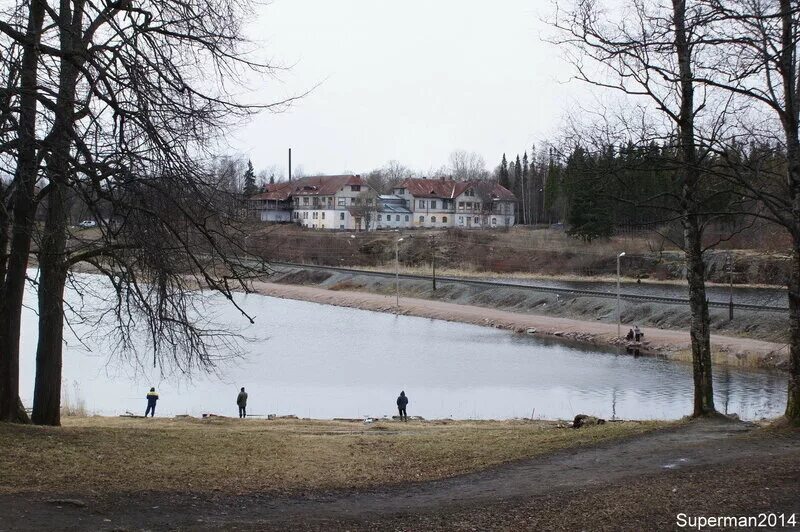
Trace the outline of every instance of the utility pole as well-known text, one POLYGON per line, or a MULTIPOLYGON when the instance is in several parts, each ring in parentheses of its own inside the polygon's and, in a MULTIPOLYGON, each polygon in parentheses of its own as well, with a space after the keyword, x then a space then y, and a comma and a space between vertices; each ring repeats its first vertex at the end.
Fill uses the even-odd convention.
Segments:
POLYGON ((405 239, 400 238, 395 241, 395 247, 396 269, 396 308, 395 313, 397 313, 399 309, 399 243, 405 239))
POLYGON ((731 253, 729 251, 728 257, 729 283, 729 320, 732 321, 734 317, 733 289, 733 262, 731 253))
POLYGON ((625 252, 621 252, 617 257, 617 319, 618 331, 617 337, 620 338, 621 336, 621 305, 620 282, 620 261, 621 257, 625 256, 625 252))
POLYGON ((432 256, 432 288, 435 293, 436 290, 436 256, 435 237, 431 236, 432 256))
POLYGON ((288 150, 288 179, 291 183, 292 179, 292 150, 290 147, 288 150))

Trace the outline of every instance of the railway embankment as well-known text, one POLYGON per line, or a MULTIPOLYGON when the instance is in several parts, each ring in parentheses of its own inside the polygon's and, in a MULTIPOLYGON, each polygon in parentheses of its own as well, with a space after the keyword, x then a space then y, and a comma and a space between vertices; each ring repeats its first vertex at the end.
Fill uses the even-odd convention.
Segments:
MULTIPOLYGON (((435 291, 431 279, 408 276, 399 278, 400 306, 396 306, 396 280, 392 275, 369 272, 351 272, 341 269, 279 265, 268 283, 259 283, 256 290, 267 295, 380 311, 392 312, 509 329, 520 333, 559 338, 626 349, 628 345, 617 337, 617 302, 615 298, 584 291, 561 291, 524 286, 514 286, 438 279, 435 291)), ((712 305, 710 309, 715 362, 742 367, 785 368, 788 360, 785 338, 788 327, 788 316, 781 310, 737 307, 732 321, 727 308, 712 305)), ((622 335, 635 324, 643 328, 646 341, 636 346, 641 354, 659 355, 678 360, 690 360, 688 305, 679 300, 671 301, 641 298, 624 298, 620 305, 622 335)))

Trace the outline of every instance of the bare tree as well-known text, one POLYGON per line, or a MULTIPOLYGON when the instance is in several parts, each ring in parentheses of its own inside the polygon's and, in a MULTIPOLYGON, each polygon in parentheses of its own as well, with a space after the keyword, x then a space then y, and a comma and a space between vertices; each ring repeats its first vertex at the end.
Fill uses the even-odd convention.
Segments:
POLYGON ((715 53, 700 64, 698 78, 706 87, 723 90, 741 103, 740 122, 740 138, 735 138, 719 151, 731 164, 733 170, 743 166, 742 171, 734 171, 725 175, 734 182, 742 196, 756 203, 759 207, 753 214, 784 228, 792 238, 790 275, 788 285, 790 328, 790 359, 786 419, 796 425, 800 424, 800 60, 800 5, 790 0, 708 0, 707 5, 714 15, 714 24, 706 39, 715 43, 715 53), (752 150, 748 161, 737 156, 740 144, 756 142, 771 148, 765 151, 768 155, 778 152, 784 155, 785 165, 777 168, 764 163, 756 150, 752 150))
POLYGON ((683 227, 682 248, 685 254, 691 315, 690 332, 692 348, 694 384, 694 416, 714 415, 709 317, 705 286, 705 266, 703 258, 703 229, 707 220, 702 166, 725 115, 724 111, 713 106, 708 94, 701 91, 700 99, 696 98, 698 82, 693 71, 696 56, 704 52, 704 38, 708 9, 695 2, 689 8, 687 0, 674 0, 667 6, 655 1, 632 1, 619 5, 615 11, 603 12, 593 0, 579 0, 557 14, 553 25, 562 32, 558 42, 563 45, 579 79, 598 87, 620 92, 647 107, 648 125, 663 140, 668 140, 677 147, 678 158, 674 173, 679 192, 675 198, 675 215, 683 227))
MULTIPOLYGON (((14 13, 5 13, 12 18, 0 22, 0 28, 6 40, 15 41, 21 48, 21 53, 18 82, 11 81, 4 84, 10 92, 18 109, 15 120, 16 166, 10 193, 10 204, 7 219, 11 234, 6 248, 1 250, 4 257, 2 270, 5 275, 0 288, 0 421, 24 421, 26 416, 19 410, 19 347, 22 304, 35 210, 35 190, 38 177, 36 143, 36 121, 38 109, 37 97, 39 56, 42 50, 41 39, 46 4, 45 0, 31 0, 26 7, 14 13)), ((11 74, 14 69, 13 64, 3 68, 5 73, 11 74)))
POLYGON ((486 163, 482 156, 474 152, 467 152, 463 150, 458 150, 451 153, 449 157, 449 164, 448 169, 452 177, 456 180, 460 181, 483 180, 488 178, 490 174, 486 167, 486 163))
MULTIPOLYGON (((267 269, 246 256, 238 223, 238 187, 232 186, 232 164, 211 165, 213 141, 235 120, 265 107, 236 104, 225 87, 244 69, 270 70, 241 53, 241 21, 250 14, 248 3, 207 0, 98 4, 85 0, 62 0, 57 10, 45 5, 51 23, 45 36, 59 43, 58 47, 41 46, 43 71, 56 73, 51 86, 42 81, 31 92, 47 111, 38 129, 50 129, 44 139, 34 139, 34 164, 42 160, 46 183, 38 197, 47 213, 38 251, 41 276, 39 295, 40 325, 34 405, 34 422, 58 425, 64 312, 63 294, 70 267, 84 261, 106 276, 114 295, 111 310, 117 321, 118 347, 138 356, 131 339, 136 330, 148 330, 154 365, 186 371, 212 367, 220 352, 213 348, 229 337, 228 333, 202 326, 202 314, 195 312, 196 288, 210 288, 232 301, 235 288, 248 290, 247 278, 267 269), (100 225, 100 237, 82 238, 68 233, 64 198, 67 191, 78 194, 100 225)), ((3 34, 24 44, 30 39, 11 28, 0 25, 3 34)))

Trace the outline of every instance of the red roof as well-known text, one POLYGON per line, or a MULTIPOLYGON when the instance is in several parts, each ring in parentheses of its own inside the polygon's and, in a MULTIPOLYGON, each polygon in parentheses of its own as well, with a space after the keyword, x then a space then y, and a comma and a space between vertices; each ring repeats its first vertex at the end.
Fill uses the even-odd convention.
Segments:
POLYGON ((286 181, 287 182, 280 182, 266 185, 262 193, 255 195, 250 198, 252 200, 271 200, 284 201, 288 200, 293 189, 294 183, 286 181))
POLYGON ((292 182, 294 186, 290 195, 303 196, 331 196, 338 192, 345 186, 357 185, 358 186, 367 186, 367 182, 358 175, 336 175, 334 176, 310 176, 299 179, 292 182))
POLYGON ((406 188, 410 194, 416 198, 433 198, 454 199, 470 188, 474 188, 479 195, 485 195, 494 200, 516 201, 515 195, 495 181, 463 181, 413 178, 408 178, 394 188, 406 188))

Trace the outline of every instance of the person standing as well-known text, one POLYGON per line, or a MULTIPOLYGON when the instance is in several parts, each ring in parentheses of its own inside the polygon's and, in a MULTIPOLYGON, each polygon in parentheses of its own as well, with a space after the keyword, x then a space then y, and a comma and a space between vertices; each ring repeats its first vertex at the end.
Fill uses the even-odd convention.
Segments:
POLYGON ((239 410, 239 418, 246 418, 246 407, 248 396, 247 392, 246 392, 244 387, 242 387, 238 395, 236 400, 239 410))
POLYGON ((398 409, 401 421, 407 421, 408 417, 407 416, 406 408, 409 401, 403 390, 401 392, 396 402, 398 409))
POLYGON ((156 404, 159 398, 159 396, 154 387, 151 387, 150 391, 146 395, 147 402, 147 406, 146 410, 145 417, 147 417, 148 413, 153 417, 155 412, 156 404))

